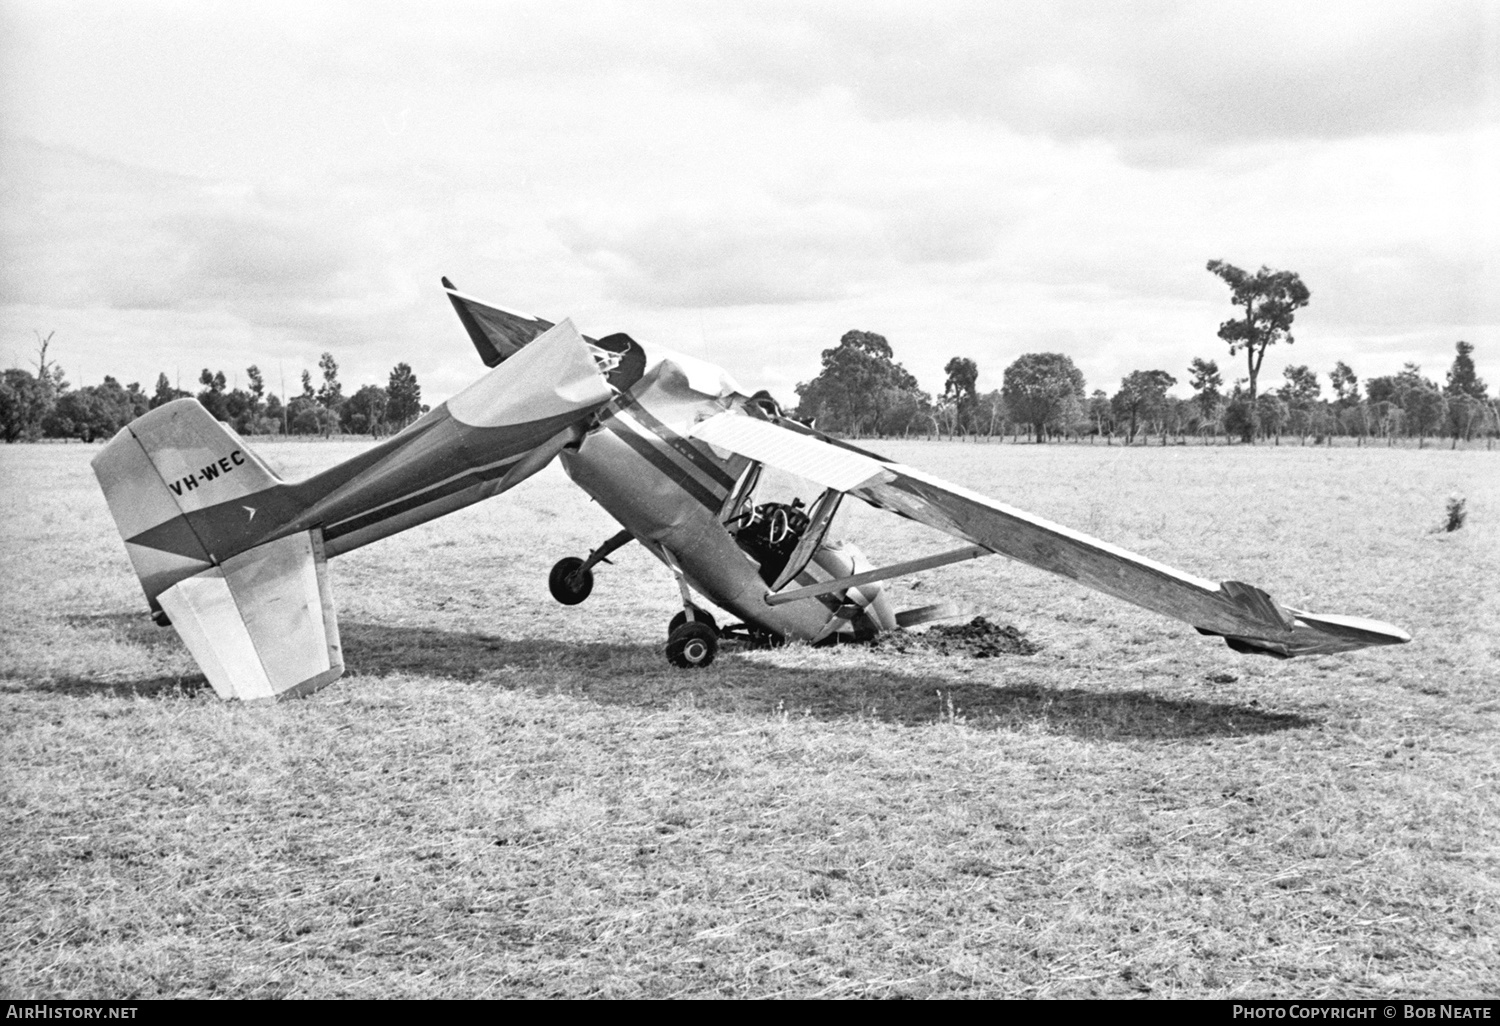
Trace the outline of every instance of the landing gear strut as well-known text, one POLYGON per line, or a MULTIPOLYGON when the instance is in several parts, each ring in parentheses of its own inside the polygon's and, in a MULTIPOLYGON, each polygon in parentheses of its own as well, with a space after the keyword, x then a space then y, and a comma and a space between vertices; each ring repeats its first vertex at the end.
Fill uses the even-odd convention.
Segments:
POLYGON ((549 575, 549 592, 558 602, 567 605, 578 605, 590 595, 593 585, 592 568, 600 562, 610 562, 606 557, 635 538, 629 531, 622 531, 609 539, 585 559, 566 557, 555 564, 549 575))
POLYGON ((720 632, 717 623, 712 615, 698 607, 693 606, 676 613, 669 623, 669 636, 690 621, 705 624, 711 628, 717 637, 720 632))
POLYGON ((670 622, 665 654, 671 665, 686 669, 706 667, 712 663, 717 653, 720 633, 713 617, 695 604, 685 577, 675 563, 668 563, 674 572, 684 607, 670 622))

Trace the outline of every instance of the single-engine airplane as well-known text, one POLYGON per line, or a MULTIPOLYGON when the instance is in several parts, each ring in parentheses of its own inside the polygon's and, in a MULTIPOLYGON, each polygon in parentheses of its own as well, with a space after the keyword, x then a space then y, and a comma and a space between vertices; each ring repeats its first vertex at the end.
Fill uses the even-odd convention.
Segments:
POLYGON ((565 472, 624 528, 585 557, 565 557, 550 572, 549 590, 560 603, 581 603, 592 590, 594 566, 634 539, 662 561, 676 578, 683 608, 669 624, 666 658, 680 668, 710 665, 725 633, 765 642, 855 640, 953 614, 941 606, 896 612, 879 582, 900 575, 994 554, 1005 555, 1222 637, 1235 651, 1287 657, 1407 642, 1409 634, 1381 621, 1289 609, 1252 584, 1204 580, 1056 524, 816 431, 784 414, 766 393, 745 394, 724 370, 701 360, 641 344, 624 334, 584 337, 568 319, 556 324, 463 295, 444 278, 446 293, 489 372, 406 429, 353 458, 301 482, 283 482, 241 439, 191 398, 153 409, 119 431, 92 463, 157 623, 173 625, 220 698, 260 700, 310 693, 342 675, 343 662, 326 560, 507 490, 559 457, 565 472), (965 544, 922 558, 876 568, 855 546, 829 540, 829 529, 845 495, 939 529, 965 544), (764 501, 757 488, 767 465, 791 473, 823 489, 810 503, 764 501), (721 627, 703 606, 711 603, 743 622, 721 627))

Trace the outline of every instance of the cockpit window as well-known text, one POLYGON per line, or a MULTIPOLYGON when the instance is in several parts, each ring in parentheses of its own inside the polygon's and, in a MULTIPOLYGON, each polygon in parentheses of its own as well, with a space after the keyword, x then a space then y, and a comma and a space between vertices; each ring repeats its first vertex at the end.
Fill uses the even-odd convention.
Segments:
POLYGON ((760 576, 769 585, 775 582, 790 559, 809 524, 809 520, 803 501, 794 498, 791 503, 768 502, 754 507, 741 516, 736 535, 738 545, 760 564, 760 576))

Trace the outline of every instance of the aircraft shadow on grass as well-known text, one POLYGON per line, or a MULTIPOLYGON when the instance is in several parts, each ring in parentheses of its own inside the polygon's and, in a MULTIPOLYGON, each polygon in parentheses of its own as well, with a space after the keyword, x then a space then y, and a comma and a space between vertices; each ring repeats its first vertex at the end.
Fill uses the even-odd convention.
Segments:
MULTIPOLYGON (((209 688, 206 678, 197 672, 190 674, 161 674, 131 679, 112 675, 106 678, 78 675, 60 675, 12 689, 17 691, 48 692, 83 697, 99 694, 153 696, 178 693, 192 695, 209 688)), ((106 614, 76 614, 64 618, 70 626, 93 635, 105 633, 117 642, 152 651, 181 651, 181 643, 173 632, 160 630, 147 618, 132 611, 106 614)))
MULTIPOLYGON (((911 673, 863 666, 839 673, 766 664, 727 647, 716 669, 685 675, 661 667, 659 646, 635 643, 606 643, 548 638, 503 638, 481 633, 347 621, 341 628, 351 674, 372 676, 400 673, 470 682, 481 681, 514 690, 548 690, 599 703, 648 709, 692 706, 713 711, 760 715, 782 712, 825 720, 864 718, 913 727, 949 718, 975 729, 1015 729, 1038 725, 1077 737, 1128 740, 1163 740, 1257 735, 1316 726, 1318 721, 1305 715, 1268 711, 1243 703, 1161 697, 1144 690, 1110 691, 1053 687, 1033 682, 1022 657, 1004 657, 1018 681, 1001 686, 971 682, 924 667, 911 673)), ((61 678, 35 688, 74 694, 132 694, 195 693, 209 686, 201 675, 120 681, 61 678)), ((109 629, 121 641, 150 648, 177 645, 176 637, 132 613, 74 617, 74 625, 109 629)), ((940 661, 958 668, 969 660, 948 656, 940 661)), ((359 687, 357 676, 344 686, 359 687)))

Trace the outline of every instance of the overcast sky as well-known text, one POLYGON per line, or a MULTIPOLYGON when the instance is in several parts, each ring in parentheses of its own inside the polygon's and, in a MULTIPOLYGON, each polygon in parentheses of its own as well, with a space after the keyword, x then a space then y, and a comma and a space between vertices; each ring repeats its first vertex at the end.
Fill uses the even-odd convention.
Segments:
POLYGON ((949 357, 975 358, 983 390, 1000 387, 1004 367, 1025 351, 1068 353, 1093 387, 1113 391, 1130 370, 1162 368, 1182 379, 1193 356, 1216 359, 1229 380, 1246 372, 1215 333, 1233 311, 1207 260, 1298 271, 1313 293, 1290 346, 1271 349, 1261 380, 1274 385, 1289 362, 1326 372, 1343 359, 1364 379, 1414 361, 1441 383, 1459 338, 1474 343, 1481 376, 1500 388, 1500 3, 1039 2, 288 4, 0 3, 0 363, 29 367, 40 330, 76 387, 112 375, 151 389, 160 370, 191 384, 205 365, 238 377, 258 363, 275 392, 332 350, 349 393, 407 360, 435 402, 483 370, 437 284, 443 273, 476 296, 601 334, 619 331, 721 362, 749 389, 767 387, 786 401, 848 328, 882 332, 926 390, 940 391, 949 357))

